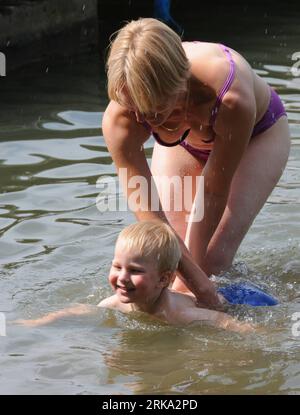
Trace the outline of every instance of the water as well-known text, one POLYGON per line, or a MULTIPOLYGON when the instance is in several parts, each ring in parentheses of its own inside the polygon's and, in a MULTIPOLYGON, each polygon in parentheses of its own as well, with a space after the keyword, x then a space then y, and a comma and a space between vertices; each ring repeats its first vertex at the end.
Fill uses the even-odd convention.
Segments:
MULTIPOLYGON (((111 292, 106 279, 117 234, 126 225, 135 219, 129 212, 100 213, 94 204, 99 191, 95 184, 99 176, 116 174, 99 128, 106 103, 105 79, 95 59, 84 57, 76 65, 50 68, 35 72, 31 69, 1 82, 0 140, 0 311, 5 312, 8 323, 6 337, 0 337, 0 393, 83 394, 196 393, 267 393, 298 394, 300 390, 300 337, 292 336, 292 314, 300 311, 299 288, 300 256, 299 206, 300 202, 300 80, 290 73, 291 55, 298 47, 294 33, 285 31, 284 39, 277 39, 277 43, 270 37, 260 44, 254 35, 238 49, 270 84, 277 88, 287 108, 292 138, 292 148, 286 171, 250 230, 239 251, 234 269, 223 277, 223 281, 245 279, 262 284, 280 299, 280 306, 263 310, 239 308, 233 312, 240 318, 253 321, 263 328, 256 334, 243 336, 202 327, 174 328, 147 320, 100 309, 95 316, 66 319, 47 326, 32 329, 11 325, 13 319, 36 317, 75 303, 96 304, 111 292), (266 46, 277 52, 265 54, 266 46)), ((150 160, 153 140, 146 143, 146 153, 150 160)))

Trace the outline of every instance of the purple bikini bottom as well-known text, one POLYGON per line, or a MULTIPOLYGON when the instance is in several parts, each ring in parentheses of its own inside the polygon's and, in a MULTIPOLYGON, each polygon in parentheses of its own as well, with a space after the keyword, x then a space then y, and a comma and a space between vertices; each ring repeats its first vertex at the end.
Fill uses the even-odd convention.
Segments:
MULTIPOLYGON (((285 109, 282 102, 280 98, 273 88, 270 87, 271 91, 269 105, 264 115, 260 121, 255 125, 252 133, 251 138, 261 133, 269 128, 283 115, 287 116, 285 109)), ((194 147, 189 144, 185 140, 179 144, 184 147, 188 152, 198 159, 202 160, 207 161, 211 150, 202 150, 194 147)))

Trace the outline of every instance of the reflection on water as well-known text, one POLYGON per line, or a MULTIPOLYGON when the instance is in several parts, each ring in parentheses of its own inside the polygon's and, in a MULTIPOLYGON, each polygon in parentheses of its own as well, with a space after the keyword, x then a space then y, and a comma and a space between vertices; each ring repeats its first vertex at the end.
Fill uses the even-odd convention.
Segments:
MULTIPOLYGON (((220 281, 247 279, 265 287, 280 299, 281 306, 264 310, 241 308, 232 310, 236 316, 256 322, 262 328, 259 334, 244 336, 197 326, 189 328, 173 328, 133 316, 127 316, 101 309, 97 316, 60 321, 50 326, 30 329, 8 325, 7 337, 0 337, 1 356, 0 393, 69 393, 73 394, 108 393, 300 393, 299 338, 292 337, 292 313, 299 311, 300 235, 299 229, 300 175, 300 79, 292 76, 289 67, 288 53, 284 47, 277 51, 276 60, 267 59, 255 43, 255 51, 249 43, 249 51, 242 51, 259 74, 279 91, 288 112, 292 141, 292 147, 287 169, 251 229, 240 249, 235 266, 220 281)), ((105 77, 97 78, 99 69, 95 61, 83 62, 73 67, 71 77, 66 77, 58 68, 56 73, 39 74, 33 80, 17 83, 4 86, 3 97, 7 96, 7 108, 0 112, 0 311, 6 311, 7 320, 36 316, 79 302, 96 303, 110 292, 106 279, 117 234, 127 224, 135 220, 130 212, 99 212, 94 204, 99 191, 96 187, 98 177, 116 173, 103 139, 100 127, 105 103, 105 77)), ((150 159, 153 142, 151 138, 146 144, 146 154, 150 159)))

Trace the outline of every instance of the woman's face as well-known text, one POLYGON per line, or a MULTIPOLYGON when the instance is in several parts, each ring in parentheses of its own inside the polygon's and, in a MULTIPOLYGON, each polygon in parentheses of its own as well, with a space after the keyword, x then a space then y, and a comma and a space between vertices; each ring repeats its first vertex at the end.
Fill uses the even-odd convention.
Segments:
MULTIPOLYGON (((152 113, 144 115, 142 113, 141 116, 144 116, 144 120, 152 127, 155 128, 163 125, 169 128, 173 128, 177 126, 183 120, 185 116, 186 106, 186 93, 180 92, 174 96, 174 98, 169 101, 163 106, 158 107, 156 111, 152 113)), ((138 121, 139 116, 136 111, 136 116, 138 121)))
POLYGON ((136 116, 137 122, 142 123, 146 121, 152 128, 158 127, 162 124, 169 128, 173 128, 177 126, 183 119, 185 115, 186 107, 186 92, 180 92, 175 95, 168 101, 163 106, 159 106, 156 110, 151 113, 145 114, 139 112, 134 106, 131 102, 130 98, 125 96, 125 102, 128 103, 126 106, 129 110, 134 112, 136 116))

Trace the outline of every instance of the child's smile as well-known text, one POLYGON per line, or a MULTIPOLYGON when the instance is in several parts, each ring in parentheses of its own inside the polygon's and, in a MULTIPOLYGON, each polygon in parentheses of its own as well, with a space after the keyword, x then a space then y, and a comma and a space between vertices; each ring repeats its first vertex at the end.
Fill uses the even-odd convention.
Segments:
POLYGON ((116 244, 115 254, 110 271, 109 280, 112 287, 119 299, 123 303, 134 303, 137 305, 149 305, 156 301, 162 290, 163 286, 160 281, 160 277, 157 267, 157 262, 151 259, 142 257, 131 250, 121 240, 116 244))

